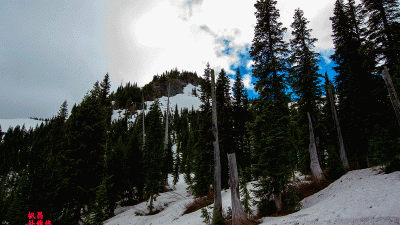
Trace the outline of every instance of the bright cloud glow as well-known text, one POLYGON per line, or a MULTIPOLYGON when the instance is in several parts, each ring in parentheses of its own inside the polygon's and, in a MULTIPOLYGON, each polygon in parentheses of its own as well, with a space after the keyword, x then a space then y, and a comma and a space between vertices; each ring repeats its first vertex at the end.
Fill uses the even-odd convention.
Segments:
MULTIPOLYGON (((236 65, 240 59, 237 54, 247 46, 251 46, 256 22, 254 5, 256 1, 225 0, 209 1, 211 0, 195 1, 174 0, 158 2, 153 0, 147 1, 140 0, 136 3, 131 3, 120 8, 120 12, 117 16, 119 27, 113 41, 118 41, 122 48, 118 52, 125 56, 123 61, 114 57, 110 60, 110 67, 113 74, 121 79, 138 82, 139 87, 149 82, 155 74, 160 74, 166 70, 176 67, 180 70, 196 71, 199 76, 203 75, 206 63, 210 62, 211 67, 217 70, 224 68, 229 75, 236 72, 231 69, 231 65, 236 65)), ((310 21, 309 28, 313 29, 312 36, 320 39, 316 44, 316 49, 325 50, 332 49, 331 24, 329 17, 333 15, 334 0, 309 1, 305 0, 287 0, 278 2, 277 6, 281 15, 280 20, 288 30, 285 37, 286 41, 292 37, 290 25, 293 21, 294 9, 301 8, 304 12, 304 16, 310 21)), ((251 69, 252 61, 246 61, 246 69, 251 69)), ((115 55, 115 51, 110 54, 115 55)))
POLYGON ((254 84, 252 83, 252 79, 250 74, 247 74, 243 76, 243 82, 246 89, 254 90, 254 84))

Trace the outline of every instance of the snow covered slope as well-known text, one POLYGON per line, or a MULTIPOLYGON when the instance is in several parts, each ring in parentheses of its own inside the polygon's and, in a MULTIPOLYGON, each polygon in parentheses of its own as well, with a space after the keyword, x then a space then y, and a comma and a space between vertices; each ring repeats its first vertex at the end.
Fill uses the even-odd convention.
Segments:
POLYGON ((334 182, 326 188, 302 201, 302 210, 287 216, 276 218, 270 217, 264 218, 264 225, 281 224, 400 224, 400 172, 396 172, 389 174, 384 174, 382 170, 378 167, 351 171, 334 182))
MULTIPOLYGON (((189 83, 185 88, 184 86, 183 92, 182 94, 178 94, 172 97, 170 97, 170 112, 174 112, 175 108, 175 104, 176 106, 177 104, 179 113, 180 113, 181 109, 185 108, 189 108, 189 112, 192 108, 195 110, 199 109, 201 104, 199 97, 201 93, 200 88, 200 86, 195 86, 189 83), (192 90, 196 88, 197 95, 198 97, 192 95, 192 90)), ((162 112, 164 113, 167 107, 167 97, 163 96, 163 97, 159 98, 160 106, 162 112)), ((114 110, 113 114, 112 119, 113 120, 120 118, 122 118, 125 112, 125 110, 114 110)), ((150 107, 154 102, 155 101, 146 101, 145 103, 146 107, 145 113, 146 115, 149 111, 150 107)), ((132 120, 134 120, 136 116, 135 114, 132 118, 132 120)), ((141 113, 141 111, 137 113, 141 113)))
POLYGON ((10 126, 14 128, 18 125, 22 128, 23 125, 25 125, 25 129, 27 130, 31 127, 34 129, 38 124, 40 127, 40 124, 45 121, 43 121, 26 118, 22 118, 18 119, 0 119, 0 124, 2 131, 2 132, 6 132, 9 128, 10 126))
MULTIPOLYGON (((263 218, 262 225, 283 224, 342 224, 346 225, 353 224, 400 224, 400 172, 396 172, 389 174, 385 174, 377 167, 361 170, 351 171, 333 183, 325 189, 307 198, 302 201, 303 209, 295 213, 281 217, 267 217, 263 218)), ((120 214, 104 222, 105 225, 144 224, 161 224, 192 225, 203 224, 200 210, 192 213, 181 216, 184 210, 185 205, 192 201, 193 197, 188 194, 186 190, 187 185, 183 181, 182 175, 173 192, 162 193, 155 203, 158 206, 165 206, 165 209, 156 215, 148 216, 136 216, 134 212, 147 212, 147 206, 146 202, 133 206, 118 208, 120 214)), ((223 208, 226 210, 231 204, 230 195, 230 190, 222 191, 223 208)), ((248 183, 248 188, 253 189, 252 183, 248 183)))

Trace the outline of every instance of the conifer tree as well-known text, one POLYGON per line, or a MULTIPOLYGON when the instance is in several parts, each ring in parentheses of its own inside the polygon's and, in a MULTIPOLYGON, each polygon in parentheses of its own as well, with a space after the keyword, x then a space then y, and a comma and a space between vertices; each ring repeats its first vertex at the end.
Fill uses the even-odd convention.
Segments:
POLYGON ((377 48, 377 61, 384 60, 385 64, 381 66, 387 66, 392 77, 394 77, 397 81, 395 85, 398 91, 400 84, 399 82, 400 78, 400 57, 399 53, 400 39, 400 13, 399 2, 396 0, 362 0, 364 17, 368 18, 367 24, 368 28, 367 34, 368 40, 374 43, 377 48))
POLYGON ((195 146, 194 175, 194 181, 193 190, 196 196, 202 196, 206 195, 209 191, 209 187, 213 182, 213 176, 214 172, 213 167, 214 163, 213 158, 213 143, 212 145, 214 139, 212 131, 211 118, 211 82, 210 78, 211 74, 211 68, 208 62, 206 68, 204 71, 204 79, 201 85, 201 91, 202 93, 200 97, 202 104, 200 107, 200 114, 197 122, 198 126, 195 136, 197 139, 195 146))
POLYGON ((248 106, 248 96, 247 92, 244 88, 244 85, 241 77, 239 68, 237 68, 235 79, 232 89, 233 97, 232 107, 233 121, 232 133, 234 142, 234 151, 237 156, 237 160, 238 168, 242 177, 242 173, 245 180, 250 181, 251 177, 251 174, 249 170, 251 163, 249 164, 251 160, 249 141, 249 134, 246 128, 246 124, 250 118, 248 106))
POLYGON ((232 120, 232 106, 230 93, 230 89, 229 78, 223 68, 220 73, 216 82, 216 103, 218 126, 218 135, 220 148, 221 162, 221 184, 222 189, 228 188, 228 182, 229 178, 228 169, 228 164, 227 153, 231 153, 235 148, 234 142, 232 142, 232 129, 233 125, 232 120))
POLYGON ((330 57, 335 61, 338 66, 333 67, 338 74, 335 78, 339 100, 339 118, 341 122, 343 133, 343 138, 346 145, 346 153, 352 168, 364 168, 368 167, 369 132, 373 130, 376 123, 374 116, 378 115, 377 107, 384 98, 382 94, 383 87, 382 83, 374 73, 376 63, 370 45, 372 44, 365 39, 365 31, 362 27, 363 22, 360 16, 360 7, 355 5, 354 1, 349 1, 347 5, 341 0, 337 0, 335 4, 334 16, 330 18, 332 21, 333 37, 335 48, 335 53, 330 57))
POLYGON ((255 33, 251 49, 250 54, 254 61, 253 70, 253 76, 259 79, 255 86, 256 91, 260 94, 260 99, 252 106, 255 117, 254 122, 250 124, 249 128, 254 149, 253 154, 257 161, 254 167, 254 174, 256 178, 264 178, 257 184, 256 196, 264 198, 268 201, 272 195, 274 198, 276 207, 279 212, 283 209, 282 194, 285 188, 291 173, 291 166, 288 155, 293 148, 291 139, 288 128, 289 126, 289 112, 288 105, 289 99, 285 92, 285 86, 286 74, 288 70, 287 62, 288 46, 283 40, 284 33, 287 29, 282 27, 282 23, 278 22, 279 14, 279 10, 275 6, 277 1, 271 0, 258 0, 255 6, 257 10, 256 14, 257 22, 255 29, 255 33))
POLYGON ((161 163, 163 158, 163 142, 164 136, 162 122, 162 113, 157 99, 151 106, 149 112, 147 116, 146 137, 144 163, 145 178, 144 191, 147 199, 149 199, 149 206, 150 214, 152 214, 154 207, 153 202, 156 198, 161 190, 163 186, 162 167, 161 163))
POLYGON ((290 59, 292 66, 290 79, 292 88, 298 99, 295 99, 299 112, 299 118, 295 119, 297 122, 297 132, 299 132, 299 145, 300 167, 303 172, 308 172, 310 168, 309 148, 308 129, 309 122, 307 117, 307 113, 310 113, 314 125, 316 138, 320 135, 318 131, 319 125, 319 110, 316 103, 320 100, 322 90, 319 84, 318 63, 318 59, 319 54, 314 52, 314 43, 318 40, 311 37, 311 29, 307 29, 307 24, 310 23, 306 19, 302 10, 296 8, 294 16, 294 20, 291 26, 294 30, 292 32, 294 38, 290 40, 290 44, 292 53, 290 59))
POLYGON ((67 129, 68 143, 63 156, 65 165, 69 165, 63 171, 65 179, 64 182, 68 184, 70 195, 74 195, 74 200, 71 201, 70 208, 73 212, 73 222, 78 222, 80 219, 80 211, 85 205, 89 205, 96 195, 89 190, 96 188, 101 182, 104 169, 106 132, 107 129, 104 108, 101 104, 101 100, 100 96, 101 90, 98 82, 96 82, 93 88, 84 98, 81 104, 72 108, 71 115, 68 119, 67 124, 67 129))

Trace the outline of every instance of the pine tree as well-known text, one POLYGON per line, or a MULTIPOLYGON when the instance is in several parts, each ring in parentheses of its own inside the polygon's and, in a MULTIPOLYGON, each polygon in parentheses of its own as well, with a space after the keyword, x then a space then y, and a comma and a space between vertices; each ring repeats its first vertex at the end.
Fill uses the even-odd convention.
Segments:
POLYGON ((289 124, 289 120, 288 97, 285 93, 285 78, 288 68, 287 64, 288 44, 284 43, 283 38, 286 28, 282 28, 282 23, 278 22, 279 12, 275 6, 277 1, 271 0, 259 1, 255 5, 257 10, 256 14, 257 22, 255 29, 255 34, 250 54, 254 61, 253 70, 253 76, 259 79, 255 86, 256 91, 260 94, 260 99, 252 106, 255 117, 254 122, 250 124, 249 128, 254 149, 253 154, 257 161, 254 167, 254 175, 257 179, 262 177, 257 186, 256 196, 269 200, 272 195, 274 198, 276 207, 279 212, 283 209, 282 196, 291 173, 291 166, 288 155, 293 148, 288 128, 289 124))
POLYGON ((251 166, 251 163, 247 163, 251 161, 249 141, 249 134, 246 129, 246 124, 250 118, 248 106, 248 96, 247 92, 244 88, 239 68, 237 68, 235 79, 232 89, 233 96, 232 109, 233 121, 232 134, 234 142, 234 151, 237 156, 237 162, 240 174, 244 174, 246 181, 250 181, 251 177, 251 174, 249 170, 251 166))
POLYGON ((230 92, 229 78, 223 68, 220 73, 216 82, 216 103, 217 109, 218 131, 218 135, 220 148, 221 162, 221 184, 222 189, 228 188, 228 182, 229 178, 228 169, 228 164, 227 153, 231 153, 235 148, 234 142, 232 142, 232 129, 233 125, 232 118, 232 105, 231 101, 230 92))
MULTIPOLYGON (((211 116, 211 82, 210 78, 211 74, 211 69, 209 63, 207 63, 207 67, 204 71, 204 80, 201 85, 201 91, 202 93, 200 97, 202 104, 200 107, 200 114, 197 122, 198 128, 195 135, 196 139, 195 148, 194 173, 194 179, 193 190, 196 196, 202 196, 206 195, 209 191, 209 187, 213 182, 213 176, 214 172, 213 167, 214 163, 213 144, 214 139, 212 131, 211 116)), ((194 125, 193 123, 190 124, 194 125)))
POLYGON ((306 19, 302 10, 296 8, 294 16, 294 22, 290 25, 294 29, 291 34, 295 37, 290 40, 290 44, 292 53, 290 59, 292 66, 290 79, 292 88, 297 97, 296 99, 299 112, 299 117, 297 120, 297 130, 299 133, 299 145, 300 167, 303 172, 308 172, 310 168, 309 141, 309 135, 308 128, 309 122, 307 117, 307 113, 310 113, 314 125, 316 138, 320 136, 318 119, 320 116, 319 110, 317 104, 319 102, 322 90, 321 90, 318 71, 318 58, 320 54, 314 52, 314 43, 318 40, 311 37, 311 29, 307 29, 307 24, 310 23, 306 19))
POLYGON ((64 169, 63 173, 64 181, 69 189, 71 195, 75 197, 70 202, 70 208, 73 212, 73 216, 72 221, 77 223, 80 219, 80 211, 85 205, 89 205, 95 197, 95 193, 90 190, 95 189, 101 182, 104 170, 106 134, 107 128, 104 108, 101 104, 101 100, 100 96, 101 90, 98 82, 96 82, 93 88, 84 98, 81 104, 72 108, 71 115, 67 121, 67 132, 68 142, 63 159, 64 169))
POLYGON ((368 167, 368 153, 370 133, 374 128, 376 121, 373 116, 379 113, 376 106, 381 105, 380 101, 385 98, 382 94, 382 82, 374 73, 376 62, 373 55, 373 48, 370 43, 365 38, 365 31, 362 27, 363 22, 360 16, 360 7, 355 5, 354 1, 350 1, 345 5, 342 0, 337 0, 335 4, 334 15, 332 18, 333 37, 335 48, 335 53, 330 57, 339 65, 333 68, 338 74, 335 78, 339 100, 339 118, 342 126, 344 142, 346 143, 346 152, 348 155, 349 162, 352 168, 364 168, 368 167))
POLYGON ((399 52, 400 40, 400 13, 399 2, 396 0, 362 0, 364 17, 368 18, 367 25, 369 29, 367 33, 368 40, 374 43, 377 47, 377 61, 384 60, 385 64, 381 66, 387 66, 391 75, 397 80, 396 85, 396 89, 399 90, 400 70, 400 56, 399 52))
POLYGON ((144 191, 146 198, 150 200, 149 206, 150 214, 152 214, 154 208, 153 203, 161 190, 163 186, 162 167, 161 163, 163 158, 163 142, 164 136, 162 122, 162 113, 157 99, 151 106, 148 114, 146 119, 147 123, 146 130, 146 140, 145 147, 144 164, 145 178, 144 191))

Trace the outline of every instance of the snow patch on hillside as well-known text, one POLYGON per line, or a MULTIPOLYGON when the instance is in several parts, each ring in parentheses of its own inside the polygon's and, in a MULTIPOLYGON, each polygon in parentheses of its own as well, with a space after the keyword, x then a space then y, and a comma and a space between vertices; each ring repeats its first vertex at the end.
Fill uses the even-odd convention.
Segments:
MULTIPOLYGON (((201 103, 199 96, 201 95, 201 91, 200 86, 195 86, 189 83, 188 85, 184 87, 182 94, 178 94, 170 98, 170 112, 174 112, 176 104, 178 107, 178 111, 180 114, 181 109, 187 108, 189 111, 193 108, 195 110, 199 110, 201 103), (193 89, 196 89, 197 96, 194 96, 192 93, 193 89)), ((124 108, 123 110, 113 110, 112 121, 122 118, 126 112, 124 108)), ((164 96, 159 98, 160 108, 163 113, 166 111, 168 98, 164 96)), ((145 114, 149 112, 150 107, 155 101, 146 101, 145 104, 146 105, 145 114)), ((133 122, 138 114, 134 114, 132 118, 127 121, 133 122)), ((141 114, 142 109, 136 112, 141 114)))
MULTIPOLYGON (((301 201, 303 206, 301 210, 295 213, 281 217, 264 217, 262 225, 278 224, 343 224, 347 225, 352 224, 400 224, 400 172, 396 172, 389 174, 384 174, 379 167, 375 167, 362 170, 351 171, 339 179, 323 190, 301 201)), ((179 181, 176 185, 172 186, 175 190, 171 192, 161 193, 155 203, 156 207, 164 207, 165 209, 156 215, 148 216, 136 216, 134 212, 143 213, 149 212, 147 211, 148 202, 144 202, 134 206, 120 207, 116 211, 122 212, 116 216, 105 221, 104 224, 109 225, 139 224, 150 225, 163 224, 192 225, 203 224, 200 210, 182 216, 186 204, 188 204, 195 198, 187 192, 187 186, 184 182, 183 175, 180 175, 179 181)), ((231 206, 231 201, 230 190, 222 190, 222 203, 224 211, 231 206)), ((248 184, 248 189, 254 189, 253 181, 248 184)), ((172 184, 172 176, 170 176, 168 181, 172 184)), ((252 211, 256 212, 254 206, 252 211)))
POLYGON ((264 218, 264 224, 338 224, 400 224, 400 172, 396 172, 389 174, 384 174, 380 167, 375 167, 366 169, 351 171, 334 182, 326 188, 302 201, 302 209, 295 213, 282 217, 275 218, 271 217, 264 218))
POLYGON ((31 128, 35 129, 37 125, 41 126, 40 125, 42 122, 45 123, 44 121, 37 120, 26 118, 21 118, 17 119, 0 119, 0 124, 2 132, 7 132, 7 130, 11 127, 15 128, 18 125, 22 128, 23 125, 25 125, 25 129, 28 130, 31 128))

